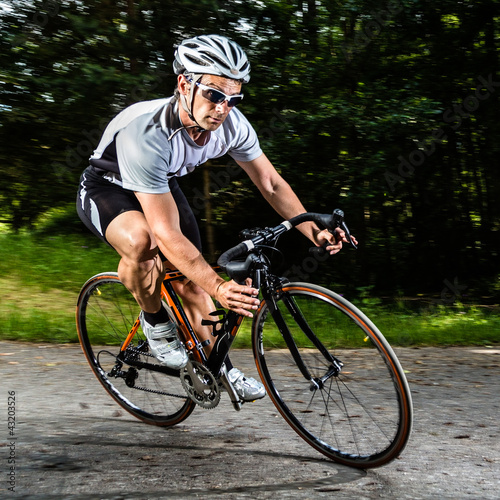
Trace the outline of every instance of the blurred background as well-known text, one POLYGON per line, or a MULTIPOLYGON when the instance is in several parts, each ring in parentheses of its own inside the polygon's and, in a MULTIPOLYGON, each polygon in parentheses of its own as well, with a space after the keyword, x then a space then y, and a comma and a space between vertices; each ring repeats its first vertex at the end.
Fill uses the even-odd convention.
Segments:
MULTIPOLYGON (((78 180, 108 121, 124 107, 137 101, 171 96, 176 81, 171 66, 175 45, 186 37, 211 33, 223 34, 237 41, 249 54, 253 72, 240 108, 257 130, 264 151, 296 191, 309 211, 329 212, 336 207, 344 210, 349 227, 360 241, 359 250, 346 249, 333 259, 321 262, 307 255, 307 240, 290 234, 284 237, 284 271, 293 279, 314 280, 344 292, 391 300, 395 297, 420 298, 443 305, 468 302, 490 307, 497 304, 500 287, 500 152, 499 94, 500 4, 493 0, 443 0, 439 3, 421 0, 287 0, 78 1, 62 0, 25 1, 0 1, 0 216, 4 304, 13 299, 13 285, 5 281, 12 273, 20 279, 23 261, 12 260, 27 250, 30 263, 41 259, 24 282, 40 285, 46 275, 54 275, 74 296, 83 281, 77 271, 91 275, 117 263, 116 257, 84 229, 73 210, 78 180), (94 250, 99 260, 85 268, 94 250), (57 258, 63 247, 70 250, 57 258)), ((211 260, 237 241, 239 229, 281 222, 228 156, 203 166, 182 180, 182 186, 201 223, 207 258, 211 260)))

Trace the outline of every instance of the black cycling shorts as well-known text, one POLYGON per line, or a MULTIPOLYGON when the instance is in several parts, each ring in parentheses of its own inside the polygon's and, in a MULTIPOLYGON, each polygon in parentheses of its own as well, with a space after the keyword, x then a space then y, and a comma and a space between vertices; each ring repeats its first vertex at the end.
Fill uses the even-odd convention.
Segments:
MULTIPOLYGON (((81 177, 77 197, 77 212, 80 218, 89 230, 102 240, 109 244, 105 238, 106 230, 112 220, 122 213, 129 211, 136 211, 143 212, 141 205, 133 191, 128 190, 103 178, 93 167, 89 166, 83 173, 81 177)), ((169 182, 170 189, 179 211, 181 229, 184 235, 202 252, 201 237, 197 222, 190 206, 176 179, 172 177, 169 182)))

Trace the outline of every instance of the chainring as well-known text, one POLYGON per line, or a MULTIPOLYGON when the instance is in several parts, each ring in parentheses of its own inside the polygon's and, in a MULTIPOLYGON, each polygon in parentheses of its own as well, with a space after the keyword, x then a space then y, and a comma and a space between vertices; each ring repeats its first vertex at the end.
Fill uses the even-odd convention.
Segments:
POLYGON ((189 361, 180 374, 181 383, 189 397, 197 404, 203 408, 208 409, 215 408, 219 403, 221 395, 220 388, 213 374, 201 363, 194 361, 189 361))

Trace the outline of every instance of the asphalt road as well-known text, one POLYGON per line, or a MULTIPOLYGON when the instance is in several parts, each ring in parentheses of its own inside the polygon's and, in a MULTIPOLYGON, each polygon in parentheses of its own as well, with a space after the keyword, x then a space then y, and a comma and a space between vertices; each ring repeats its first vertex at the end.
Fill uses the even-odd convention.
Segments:
MULTIPOLYGON (((385 467, 368 471, 356 470, 330 462, 302 441, 279 416, 268 398, 245 406, 240 412, 234 411, 226 396, 217 408, 210 410, 197 409, 186 421, 169 430, 143 424, 122 410, 104 391, 91 372, 79 346, 24 344, 0 341, 0 370, 2 382, 2 425, 0 498, 150 499, 161 498, 258 498, 429 499, 500 499, 500 350, 483 348, 397 349, 412 389, 415 412, 414 430, 408 446, 401 457, 385 467)), ((256 372, 250 351, 236 351, 232 356, 234 364, 253 376, 256 372)))

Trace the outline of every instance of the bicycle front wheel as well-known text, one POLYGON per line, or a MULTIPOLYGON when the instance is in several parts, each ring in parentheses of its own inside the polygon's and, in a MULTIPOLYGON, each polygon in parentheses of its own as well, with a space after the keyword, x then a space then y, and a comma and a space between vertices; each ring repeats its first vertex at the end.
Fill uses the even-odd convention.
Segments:
POLYGON ((284 285, 277 300, 277 312, 271 314, 269 305, 263 301, 254 319, 252 330, 253 349, 258 371, 274 404, 291 427, 313 447, 331 459, 353 467, 368 468, 384 465, 398 456, 407 443, 412 428, 412 404, 410 390, 401 366, 392 349, 374 324, 358 309, 340 296, 322 287, 304 283, 290 283, 284 285))
POLYGON ((139 315, 140 309, 132 295, 121 282, 116 273, 102 273, 91 278, 83 286, 78 299, 76 315, 78 334, 83 351, 94 373, 105 389, 124 409, 146 423, 162 426, 169 426, 179 423, 189 416, 196 405, 188 398, 182 386, 178 373, 170 375, 154 370, 162 368, 148 351, 148 345, 140 327, 125 351, 121 352, 120 348, 139 315), (151 368, 143 367, 147 363, 151 368))

